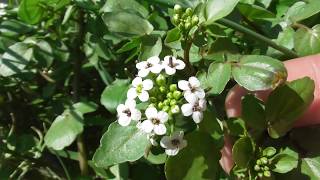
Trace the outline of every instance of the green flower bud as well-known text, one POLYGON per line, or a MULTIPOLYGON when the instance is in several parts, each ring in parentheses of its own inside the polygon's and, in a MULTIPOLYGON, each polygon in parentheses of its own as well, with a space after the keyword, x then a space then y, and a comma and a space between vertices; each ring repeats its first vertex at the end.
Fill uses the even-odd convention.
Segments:
POLYGON ((180 30, 184 30, 184 25, 181 21, 178 26, 180 30))
POLYGON ((258 177, 262 178, 263 177, 263 173, 259 172, 258 175, 258 177))
POLYGON ((158 108, 161 109, 165 106, 164 105, 163 102, 159 102, 158 104, 158 108))
POLYGON ((254 168, 255 171, 259 171, 260 170, 260 166, 259 165, 255 165, 254 168))
POLYGON ((268 171, 269 169, 269 167, 268 166, 264 166, 263 169, 263 170, 268 171))
POLYGON ((150 97, 150 101, 153 103, 155 103, 157 100, 158 99, 154 97, 150 97))
POLYGON ((169 112, 170 108, 170 107, 166 105, 167 106, 165 106, 161 109, 166 112, 169 112))
POLYGON ((262 163, 260 159, 259 158, 256 162, 257 165, 262 165, 262 163))
POLYGON ((191 23, 187 22, 186 24, 185 22, 184 28, 187 30, 191 29, 192 25, 191 23))
POLYGON ((163 101, 163 104, 167 106, 171 105, 170 104, 170 101, 167 99, 163 101))
POLYGON ((175 84, 171 84, 169 88, 171 92, 173 92, 177 90, 177 85, 175 84))
POLYGON ((193 26, 197 25, 199 23, 199 19, 198 16, 194 15, 192 18, 191 23, 193 26))
POLYGON ((267 164, 268 163, 268 159, 265 157, 261 157, 263 158, 260 158, 262 164, 267 164))
POLYGON ((166 96, 168 99, 172 99, 173 98, 173 94, 174 93, 170 92, 166 94, 168 95, 166 96))
POLYGON ((191 8, 187 8, 185 12, 187 15, 187 16, 191 16, 193 14, 193 10, 191 8))
POLYGON ((180 5, 176 4, 174 7, 174 12, 178 14, 182 13, 182 7, 180 5))
POLYGON ((180 15, 178 14, 176 14, 174 15, 172 20, 175 25, 178 25, 180 22, 180 15))
POLYGON ((174 91, 173 94, 173 98, 177 100, 181 98, 182 94, 180 91, 174 91))
POLYGON ((156 81, 157 85, 162 86, 166 84, 166 79, 161 73, 156 79, 156 81))
POLYGON ((171 107, 171 113, 174 114, 181 112, 180 111, 180 109, 178 105, 174 105, 176 106, 171 107))
POLYGON ((271 175, 270 171, 264 171, 263 174, 265 177, 270 177, 271 175))
POLYGON ((166 87, 165 86, 161 86, 160 85, 159 90, 161 93, 165 93, 166 91, 166 87))
POLYGON ((177 102, 175 99, 171 99, 173 100, 170 100, 170 106, 174 106, 178 103, 177 102))

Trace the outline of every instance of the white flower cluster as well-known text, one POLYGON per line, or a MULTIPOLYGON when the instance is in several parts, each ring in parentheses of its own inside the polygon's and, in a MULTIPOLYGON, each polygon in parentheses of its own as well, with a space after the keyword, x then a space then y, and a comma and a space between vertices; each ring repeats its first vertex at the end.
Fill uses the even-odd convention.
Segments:
POLYGON ((183 139, 184 134, 183 131, 168 132, 167 127, 173 123, 173 114, 177 114, 181 111, 184 116, 191 116, 195 123, 200 123, 203 118, 203 112, 206 108, 205 92, 200 86, 199 80, 195 77, 190 77, 188 81, 182 80, 178 81, 178 90, 176 84, 166 84, 165 76, 171 76, 175 74, 177 70, 181 70, 185 68, 185 63, 181 60, 177 59, 172 56, 166 56, 162 62, 159 57, 154 56, 145 61, 140 62, 135 65, 138 70, 138 76, 132 81, 132 85, 127 94, 127 99, 125 103, 121 104, 117 107, 118 119, 118 123, 122 126, 128 126, 132 120, 137 122, 137 127, 146 133, 147 133, 152 145, 158 145, 157 137, 161 136, 160 145, 164 148, 167 155, 172 156, 176 155, 179 151, 187 145, 187 141, 183 139), (143 102, 149 102, 148 106, 143 113, 136 106, 136 101, 137 99, 143 102), (165 73, 161 73, 163 69, 165 73), (172 134, 169 136, 165 136, 168 134, 172 134))

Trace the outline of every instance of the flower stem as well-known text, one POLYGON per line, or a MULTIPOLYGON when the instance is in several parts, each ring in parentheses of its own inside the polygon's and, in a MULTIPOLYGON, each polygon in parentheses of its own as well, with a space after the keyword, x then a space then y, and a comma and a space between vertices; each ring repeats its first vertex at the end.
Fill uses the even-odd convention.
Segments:
POLYGON ((190 50, 192 45, 192 41, 187 38, 187 37, 186 35, 185 41, 184 56, 184 58, 183 58, 187 68, 187 72, 190 76, 190 74, 193 75, 194 73, 194 69, 191 64, 190 61, 190 50))
POLYGON ((287 56, 291 58, 295 58, 299 57, 295 52, 283 46, 279 45, 270 39, 249 29, 241 25, 227 19, 223 18, 221 20, 220 18, 217 22, 221 24, 236 30, 243 33, 247 34, 258 40, 267 44, 271 47, 283 53, 287 56))

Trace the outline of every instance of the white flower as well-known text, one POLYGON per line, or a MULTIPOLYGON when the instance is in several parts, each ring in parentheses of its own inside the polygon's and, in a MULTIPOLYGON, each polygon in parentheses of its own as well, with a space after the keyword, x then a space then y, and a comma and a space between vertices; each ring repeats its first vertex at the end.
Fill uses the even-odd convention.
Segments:
POLYGON ((138 74, 138 76, 142 77, 146 77, 150 72, 150 71, 155 74, 159 74, 161 71, 163 69, 161 63, 160 65, 160 61, 159 57, 155 56, 151 57, 145 61, 140 62, 136 64, 136 68, 139 69, 138 74))
POLYGON ((160 142, 161 147, 165 148, 165 151, 167 155, 171 156, 175 156, 179 151, 180 150, 187 146, 187 141, 183 139, 184 134, 183 131, 179 131, 181 132, 175 132, 170 136, 166 136, 162 137, 161 141, 160 142))
POLYGON ((166 74, 171 75, 175 74, 177 69, 180 70, 184 69, 185 67, 185 63, 181 60, 174 58, 176 57, 170 56, 165 56, 163 61, 162 64, 165 70, 166 74))
POLYGON ((205 97, 205 93, 203 89, 201 88, 200 83, 200 82, 196 77, 192 76, 193 77, 190 77, 188 81, 184 80, 180 80, 178 83, 178 87, 182 90, 184 91, 184 96, 187 101, 190 101, 187 99, 192 99, 193 97, 191 96, 195 96, 199 98, 201 98, 200 99, 205 97))
POLYGON ((200 123, 203 118, 203 112, 206 108, 206 100, 204 99, 200 99, 193 96, 193 97, 189 99, 187 104, 183 104, 181 107, 181 110, 184 116, 188 116, 192 115, 192 117, 195 122, 196 123, 200 123))
POLYGON ((153 88, 153 82, 151 80, 147 79, 143 81, 141 77, 137 77, 132 81, 132 85, 133 87, 128 90, 127 95, 128 99, 135 99, 137 97, 143 102, 147 101, 149 99, 149 95, 147 91, 153 88))
POLYGON ((153 131, 155 134, 160 135, 164 135, 166 132, 166 127, 164 124, 168 119, 168 115, 166 112, 162 111, 160 111, 158 112, 156 108, 152 107, 148 107, 145 112, 147 119, 141 123, 140 128, 147 133, 151 133, 153 131))
POLYGON ((141 112, 137 109, 136 108, 136 103, 135 101, 131 99, 127 99, 125 103, 126 104, 119 104, 117 107, 118 119, 118 123, 122 126, 127 126, 130 124, 131 120, 133 120, 137 121, 141 119, 141 112))

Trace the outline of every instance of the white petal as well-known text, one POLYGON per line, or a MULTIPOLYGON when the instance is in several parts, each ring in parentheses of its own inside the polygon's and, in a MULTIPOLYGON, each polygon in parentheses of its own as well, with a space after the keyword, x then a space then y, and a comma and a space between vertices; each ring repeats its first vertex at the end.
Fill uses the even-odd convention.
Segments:
POLYGON ((131 99, 127 99, 125 103, 125 106, 129 108, 135 108, 136 104, 135 100, 131 99))
POLYGON ((131 112, 131 116, 132 120, 133 120, 137 121, 141 119, 141 112, 140 111, 136 109, 132 109, 131 112))
POLYGON ((135 88, 136 87, 141 84, 142 84, 142 78, 140 77, 135 77, 137 78, 133 79, 132 84, 135 88))
POLYGON ((206 100, 204 99, 199 99, 199 105, 202 110, 202 111, 206 110, 206 100))
POLYGON ((126 106, 123 104, 119 104, 117 107, 117 113, 120 114, 126 109, 126 106))
POLYGON ((195 123, 200 123, 202 121, 203 117, 203 113, 198 111, 194 112, 193 111, 192 117, 195 123))
POLYGON ((148 90, 152 89, 153 85, 153 82, 149 79, 147 79, 143 81, 143 88, 144 90, 148 90))
POLYGON ((194 93, 196 94, 198 98, 204 98, 205 97, 205 93, 203 89, 201 88, 200 88, 194 93))
POLYGON ((196 95, 189 90, 188 90, 184 92, 184 97, 188 103, 189 102, 191 104, 195 104, 196 103, 198 99, 196 95))
POLYGON ((184 80, 180 80, 178 83, 178 86, 180 89, 186 91, 184 90, 189 90, 190 89, 189 84, 189 82, 184 80))
POLYGON ((195 77, 193 76, 189 78, 189 82, 192 87, 200 87, 200 81, 195 77))
POLYGON ((121 115, 120 117, 119 115, 118 122, 121 126, 128 126, 130 124, 131 120, 131 118, 129 118, 129 117, 125 115, 121 115))
POLYGON ((179 148, 176 148, 172 149, 166 149, 165 151, 168 156, 174 156, 178 154, 179 150, 179 148))
POLYGON ((138 96, 141 101, 144 102, 148 101, 149 97, 149 95, 147 91, 142 91, 138 96))
POLYGON ((166 66, 165 69, 166 74, 171 75, 175 74, 176 73, 176 69, 174 68, 172 68, 168 66, 166 66))
POLYGON ((147 133, 151 133, 154 127, 153 123, 149 120, 146 120, 142 122, 139 127, 145 132, 147 133))
POLYGON ((159 122, 163 123, 167 122, 168 118, 168 114, 167 113, 163 111, 159 111, 157 115, 157 118, 161 121, 159 122))
POLYGON ((127 98, 130 99, 135 99, 137 97, 137 93, 135 88, 130 88, 127 93, 127 98))
POLYGON ((187 141, 186 140, 182 140, 182 142, 180 142, 179 148, 180 150, 186 147, 187 145, 187 141))
POLYGON ((138 71, 138 76, 141 77, 145 77, 149 74, 150 70, 148 69, 142 69, 138 71))
POLYGON ((160 61, 159 57, 155 56, 153 56, 149 58, 148 57, 147 62, 148 62, 154 65, 159 63, 160 61))
POLYGON ((184 116, 190 116, 193 112, 192 108, 194 107, 190 104, 184 104, 181 106, 181 110, 184 116))
POLYGON ((138 63, 137 62, 136 67, 138 69, 146 69, 147 65, 147 61, 143 61, 138 63))
POLYGON ((177 64, 175 68, 179 70, 181 70, 185 68, 185 63, 181 60, 177 59, 179 60, 176 60, 176 62, 178 65, 177 64))
POLYGON ((152 107, 150 107, 146 109, 145 114, 148 120, 149 119, 156 118, 157 114, 158 113, 156 108, 152 107))
POLYGON ((150 68, 150 70, 151 72, 155 74, 158 74, 162 71, 163 67, 162 65, 158 64, 154 65, 150 68))
POLYGON ((160 142, 161 147, 165 148, 172 147, 171 140, 172 139, 168 136, 164 136, 164 138, 163 136, 160 142))
POLYGON ((173 134, 172 132, 171 139, 175 139, 182 140, 184 135, 184 132, 182 131, 175 131, 173 134))
POLYGON ((176 59, 174 56, 165 56, 164 58, 164 62, 167 64, 171 63, 170 62, 170 58, 171 58, 173 62, 177 60, 176 59))
POLYGON ((166 126, 164 124, 160 124, 158 125, 154 125, 154 129, 153 129, 155 133, 155 134, 160 135, 164 135, 166 132, 166 126))

